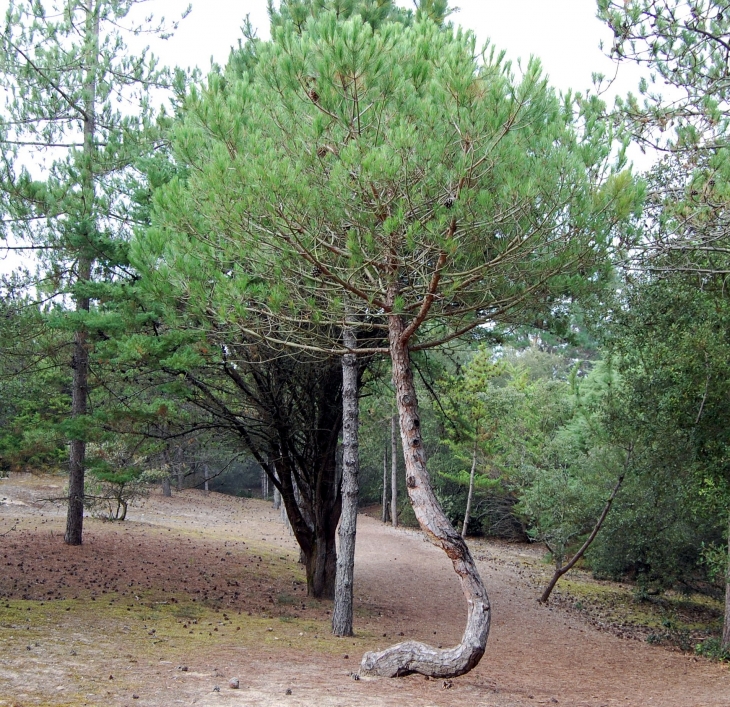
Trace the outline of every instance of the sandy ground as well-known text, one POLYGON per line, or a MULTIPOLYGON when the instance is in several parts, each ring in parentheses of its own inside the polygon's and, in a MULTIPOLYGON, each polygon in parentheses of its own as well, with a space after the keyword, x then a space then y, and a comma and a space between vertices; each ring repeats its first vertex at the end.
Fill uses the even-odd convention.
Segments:
POLYGON ((730 705, 729 667, 600 631, 576 613, 536 603, 536 551, 529 547, 479 542, 471 543, 493 604, 492 628, 485 656, 475 671, 449 682, 414 676, 396 679, 354 679, 362 653, 409 637, 444 646, 458 642, 467 611, 448 559, 413 530, 390 528, 367 516, 359 517, 356 565, 356 638, 342 640, 329 635, 330 603, 307 599, 296 546, 269 503, 186 490, 167 499, 155 492, 121 524, 87 519, 84 546, 72 548, 63 545, 63 508, 41 501, 60 494, 63 481, 15 474, 0 483, 0 706, 168 707, 174 705, 232 705, 352 707, 386 705, 429 707, 539 705, 696 707, 730 705), (239 678, 239 689, 228 687, 232 677, 239 678))

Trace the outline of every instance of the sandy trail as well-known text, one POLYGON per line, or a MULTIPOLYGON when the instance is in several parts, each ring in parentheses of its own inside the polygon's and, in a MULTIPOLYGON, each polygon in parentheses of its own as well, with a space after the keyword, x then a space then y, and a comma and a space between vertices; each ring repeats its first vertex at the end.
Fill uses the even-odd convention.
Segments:
POLYGON ((49 482, 19 475, 0 483, 0 534, 17 527, 2 539, 0 585, 0 706, 57 705, 127 707, 166 707, 170 705, 282 705, 302 707, 353 707, 388 706, 453 707, 465 705, 504 707, 544 704, 586 706, 610 705, 679 707, 730 706, 730 673, 728 667, 598 631, 576 614, 538 605, 528 566, 535 560, 531 550, 480 542, 471 543, 493 604, 492 629, 486 654, 478 668, 445 688, 443 682, 416 676, 398 679, 352 679, 363 651, 410 637, 446 646, 459 640, 466 612, 458 582, 445 555, 412 530, 390 528, 369 517, 359 516, 356 568, 356 639, 337 639, 326 635, 330 603, 307 601, 297 583, 296 547, 268 503, 186 491, 168 500, 154 493, 142 508, 133 508, 125 525, 88 521, 85 546, 71 550, 62 545, 63 510, 37 504, 38 498, 50 495, 49 482), (185 592, 175 596, 215 600, 232 614, 218 616, 218 627, 184 626, 197 632, 187 640, 181 632, 157 641, 150 618, 112 624, 101 614, 82 614, 83 598, 135 606, 134 590, 154 592, 163 584, 174 586, 181 566, 187 568, 185 592), (40 589, 41 580, 46 610, 78 595, 77 603, 25 634, 13 609, 2 609, 40 589), (275 596, 287 596, 289 615, 271 623, 275 596), (236 622, 253 612, 243 631, 262 630, 261 638, 243 637, 236 622), (239 676, 241 689, 227 689, 228 677, 239 676), (269 562, 265 578, 259 569, 269 562), (184 661, 188 671, 177 670, 184 661))

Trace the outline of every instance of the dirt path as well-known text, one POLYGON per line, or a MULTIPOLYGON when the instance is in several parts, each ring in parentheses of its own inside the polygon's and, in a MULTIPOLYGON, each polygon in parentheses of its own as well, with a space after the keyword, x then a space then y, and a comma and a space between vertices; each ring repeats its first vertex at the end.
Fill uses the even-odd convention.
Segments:
MULTIPOLYGON (((624 640, 597 630, 561 609, 541 606, 535 601, 538 591, 527 583, 518 555, 494 544, 471 544, 480 560, 478 564, 493 604, 493 619, 487 652, 475 672, 460 679, 463 683, 486 684, 513 698, 527 699, 526 704, 551 703, 582 705, 655 705, 683 707, 706 705, 730 705, 730 675, 727 668, 635 641, 624 640)), ((358 585, 366 596, 378 597, 398 627, 409 636, 446 645, 457 641, 466 615, 458 583, 444 555, 417 534, 405 531, 395 532, 368 518, 359 524, 358 585)))
POLYGON ((63 511, 37 501, 54 494, 53 483, 23 475, 0 482, 0 534, 0 631, 0 707, 54 706, 165 707, 176 705, 288 705, 300 707, 348 707, 383 706, 453 707, 465 705, 505 707, 541 704, 691 707, 730 706, 730 673, 727 667, 598 631, 574 614, 536 604, 530 569, 535 560, 531 551, 497 544, 472 544, 495 610, 487 652, 477 669, 449 684, 416 676, 393 680, 353 680, 363 651, 388 645, 404 636, 447 645, 459 640, 466 612, 457 582, 445 556, 414 531, 393 529, 360 515, 356 564, 356 639, 335 639, 328 634, 329 604, 306 599, 294 544, 267 503, 187 491, 168 500, 155 494, 122 525, 88 520, 86 542, 80 549, 62 545, 63 511), (228 679, 240 679, 240 689, 229 689, 228 679))

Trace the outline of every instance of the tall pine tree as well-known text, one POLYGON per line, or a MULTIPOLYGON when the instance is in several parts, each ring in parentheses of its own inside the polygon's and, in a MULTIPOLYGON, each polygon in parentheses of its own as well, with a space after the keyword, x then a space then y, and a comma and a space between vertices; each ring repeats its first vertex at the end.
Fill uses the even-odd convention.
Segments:
POLYGON ((69 444, 69 488, 66 543, 79 545, 82 541, 86 439, 88 434, 89 356, 93 346, 92 333, 100 328, 93 306, 107 295, 109 283, 125 271, 127 243, 133 218, 128 194, 136 160, 153 146, 152 107, 148 95, 150 89, 164 85, 166 80, 147 51, 133 54, 125 49, 124 28, 133 34, 164 29, 133 21, 134 9, 141 0, 50 0, 12 0, 6 14, 0 46, 0 83, 7 97, 0 120, 4 156, 0 176, 7 235, 14 247, 39 253, 37 289, 67 312, 62 323, 73 335, 71 419, 66 426, 69 444))

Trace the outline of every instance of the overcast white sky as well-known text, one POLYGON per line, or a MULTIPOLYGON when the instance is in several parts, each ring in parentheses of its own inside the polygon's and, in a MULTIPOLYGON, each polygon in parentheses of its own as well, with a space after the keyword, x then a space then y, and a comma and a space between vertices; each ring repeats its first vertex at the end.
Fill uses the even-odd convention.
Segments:
MULTIPOLYGON (((454 22, 475 32, 480 44, 489 39, 499 48, 507 50, 509 58, 527 60, 531 54, 541 59, 553 85, 560 89, 584 90, 591 85, 591 74, 597 71, 613 77, 615 66, 598 47, 601 39, 610 42, 611 32, 595 18, 596 0, 452 0, 451 4, 460 8, 459 12, 451 17, 454 22)), ((155 44, 154 49, 166 63, 185 67, 198 65, 203 71, 209 67, 211 57, 218 63, 225 63, 230 47, 237 44, 244 17, 248 14, 262 39, 268 36, 268 22, 265 0, 193 0, 193 11, 181 25, 175 37, 160 45, 155 44)), ((170 19, 180 15, 188 0, 151 0, 146 8, 170 19)), ((619 89, 622 94, 635 87, 639 80, 632 67, 621 68, 619 89)), ((410 0, 399 0, 399 5, 410 6, 410 0)))

